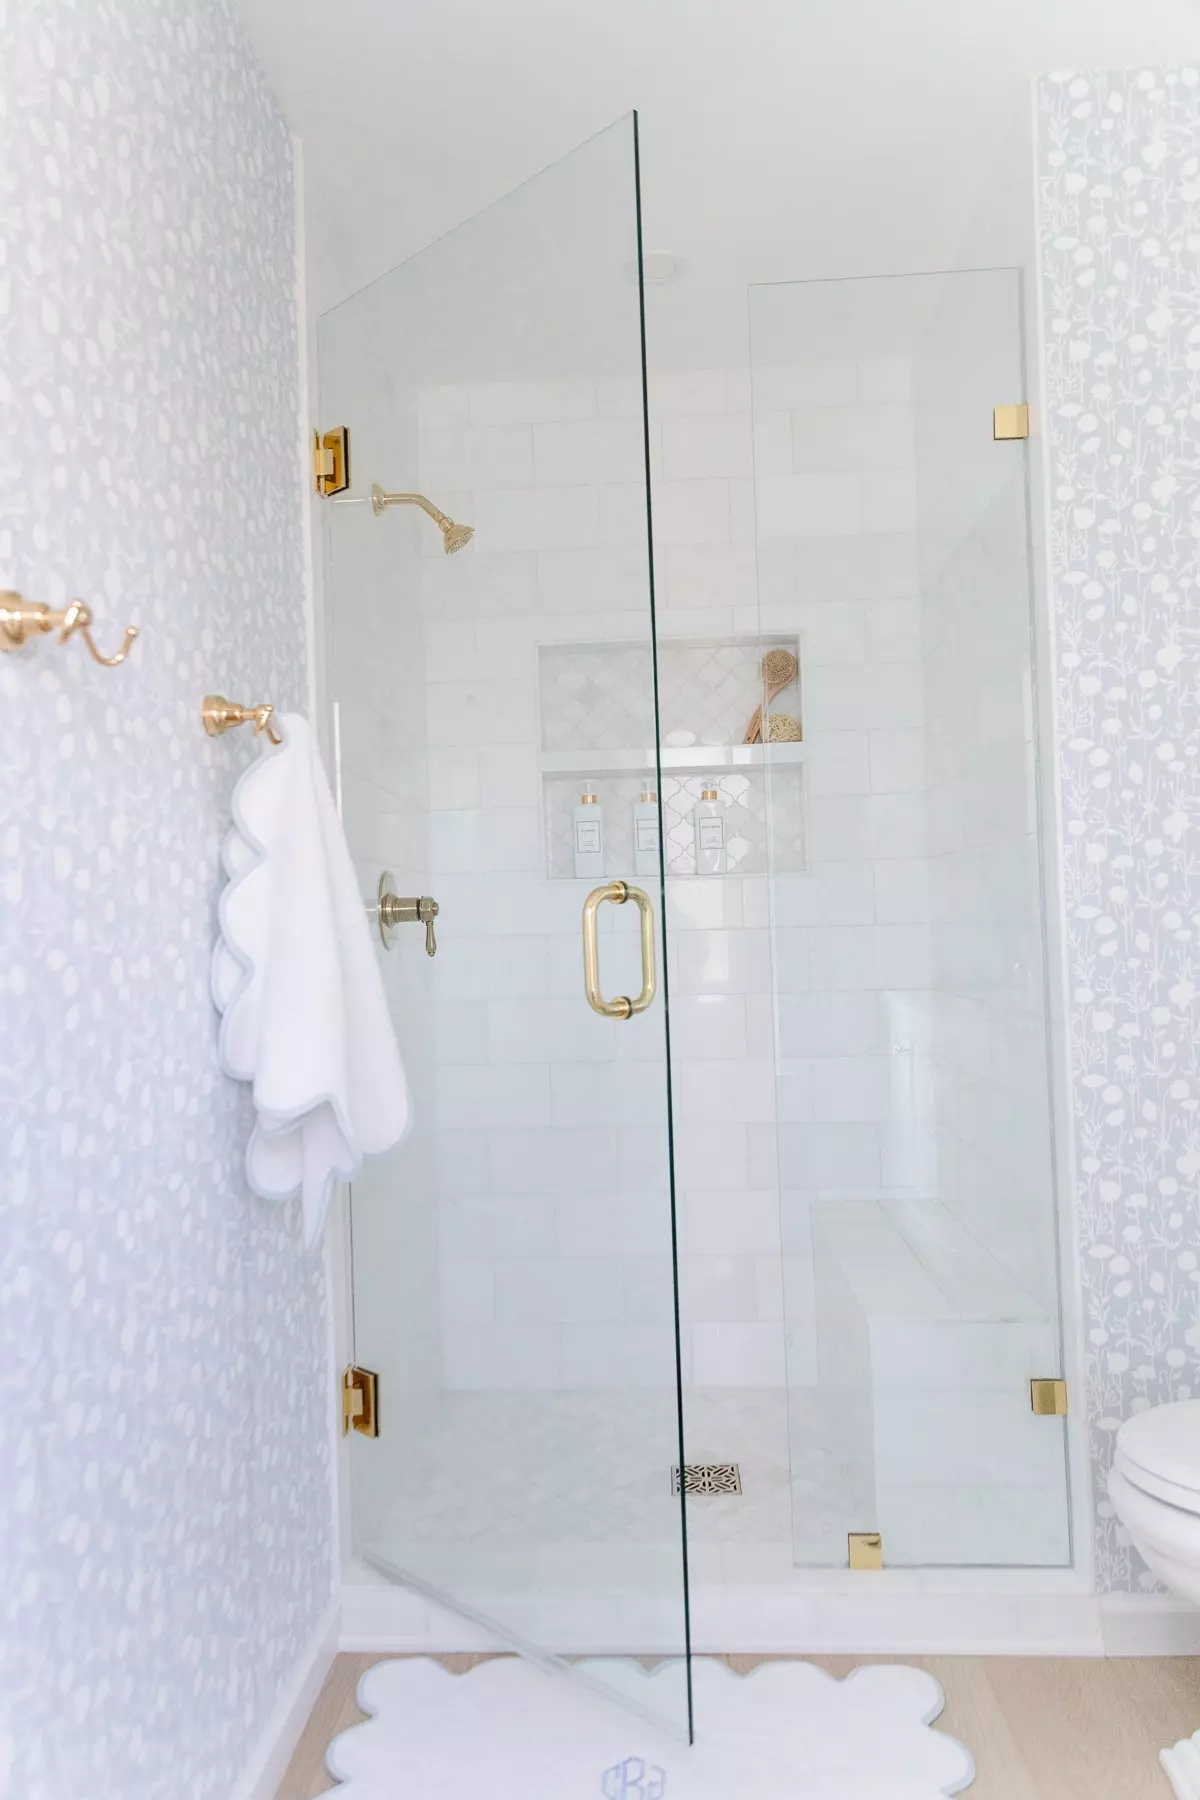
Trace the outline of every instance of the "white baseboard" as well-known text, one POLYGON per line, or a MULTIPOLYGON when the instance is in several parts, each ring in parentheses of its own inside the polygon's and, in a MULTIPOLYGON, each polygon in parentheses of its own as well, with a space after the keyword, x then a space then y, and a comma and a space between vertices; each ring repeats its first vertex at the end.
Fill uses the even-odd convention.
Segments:
POLYGON ((692 1647, 700 1654, 752 1653, 794 1655, 912 1655, 1097 1657, 1104 1654, 1097 1597, 1089 1593, 1040 1588, 1034 1579, 1026 1589, 958 1589, 952 1585, 890 1583, 868 1576, 854 1586, 811 1591, 802 1597, 770 1591, 718 1592, 692 1590, 692 1647))
POLYGON ((1116 1593, 1102 1596, 1100 1600, 1104 1653, 1109 1656, 1200 1656, 1200 1610, 1166 1592, 1141 1595, 1116 1593))
POLYGON ((230 1800, 272 1800, 311 1713, 339 1648, 340 1608, 336 1595, 329 1603, 295 1665, 231 1795, 230 1800))
POLYGON ((451 1652, 507 1649, 507 1642, 486 1632, 478 1625, 412 1589, 383 1580, 362 1579, 345 1583, 340 1591, 341 1617, 338 1647, 340 1651, 443 1654, 451 1652))
MULTIPOLYGON (((1050 1576, 1017 1582, 1010 1571, 988 1586, 976 1570, 967 1582, 937 1581, 926 1571, 814 1582, 804 1591, 692 1588, 692 1645, 698 1654, 1008 1655, 1078 1657, 1200 1655, 1200 1611, 1168 1594, 1098 1596, 1050 1576)), ((365 1572, 341 1588, 341 1650, 434 1654, 507 1648, 510 1641, 407 1587, 370 1579, 365 1572)), ((617 1608, 589 1613, 596 1597, 583 1592, 565 1605, 555 1648, 577 1654, 678 1654, 682 1625, 663 1626, 661 1611, 633 1591, 616 1597, 610 1590, 605 1598, 617 1608)), ((534 1642, 545 1635, 516 1598, 496 1600, 488 1610, 495 1619, 508 1619, 534 1642)))
MULTIPOLYGON (((788 1594, 777 1589, 692 1589, 692 1642, 698 1654, 898 1654, 1103 1656, 1105 1650, 1098 1596, 1056 1583, 999 1584, 993 1588, 884 1575, 855 1578, 855 1587, 834 1583, 788 1594)), ((506 1648, 510 1641, 416 1591, 390 1582, 358 1579, 342 1586, 341 1650, 428 1653, 506 1648)), ((579 1592, 564 1601, 552 1647, 566 1654, 677 1655, 682 1647, 682 1614, 636 1592, 579 1592)), ((481 1609, 530 1642, 546 1642, 549 1631, 544 1601, 531 1611, 529 1596, 498 1596, 481 1609)))

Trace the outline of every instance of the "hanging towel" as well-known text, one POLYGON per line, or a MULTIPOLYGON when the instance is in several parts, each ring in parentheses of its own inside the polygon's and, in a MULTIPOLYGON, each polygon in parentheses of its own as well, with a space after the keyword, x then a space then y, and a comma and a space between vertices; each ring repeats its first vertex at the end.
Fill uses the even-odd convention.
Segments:
POLYGON ((256 1119, 247 1150, 246 1169, 251 1188, 265 1199, 284 1200, 301 1193, 305 1244, 319 1241, 334 1184, 354 1177, 365 1154, 383 1152, 403 1138, 410 1118, 409 1096, 365 909, 337 812, 309 726, 300 714, 275 715, 283 741, 278 748, 262 737, 262 754, 239 779, 232 801, 233 823, 221 856, 229 879, 219 904, 220 931, 212 966, 212 994, 220 1012, 219 1057, 226 1074, 253 1084, 256 1119))

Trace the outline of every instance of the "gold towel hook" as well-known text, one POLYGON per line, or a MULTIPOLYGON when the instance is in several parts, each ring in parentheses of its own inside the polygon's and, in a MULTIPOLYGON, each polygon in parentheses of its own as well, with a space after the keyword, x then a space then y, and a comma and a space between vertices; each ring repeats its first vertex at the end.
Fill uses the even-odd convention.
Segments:
POLYGON ((91 635, 92 614, 84 602, 76 598, 64 609, 55 611, 43 603, 27 602, 19 593, 4 590, 0 595, 0 653, 20 648, 32 634, 57 632, 62 644, 78 632, 94 660, 103 666, 113 667, 123 663, 139 632, 137 627, 127 627, 121 647, 112 657, 102 654, 91 635))
POLYGON ((104 656, 97 647, 90 633, 91 616, 88 608, 80 600, 74 600, 66 610, 60 632, 60 641, 65 642, 73 633, 78 632, 95 661, 106 667, 116 666, 124 661, 132 644, 139 635, 138 627, 126 627, 121 648, 112 656, 104 656))
POLYGON ((215 737, 244 724, 253 723, 256 735, 265 731, 270 742, 278 746, 284 741, 272 724, 274 709, 270 702, 248 707, 230 701, 220 695, 210 694, 205 696, 201 711, 203 725, 209 736, 215 737))

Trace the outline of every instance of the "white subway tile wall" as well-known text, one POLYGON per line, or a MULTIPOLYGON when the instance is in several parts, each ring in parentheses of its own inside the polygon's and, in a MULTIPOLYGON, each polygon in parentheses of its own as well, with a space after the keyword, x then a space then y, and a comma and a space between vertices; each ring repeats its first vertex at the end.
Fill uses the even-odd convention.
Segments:
MULTIPOLYGON (((429 809, 430 877, 442 906, 432 1071, 435 1096, 443 1380, 449 1389, 528 1390, 666 1385, 674 1378, 662 1024, 599 1020, 583 998, 579 938, 583 884, 547 881, 539 757, 538 646, 631 642, 619 690, 629 704, 613 719, 614 743, 643 746, 653 740, 640 394, 633 384, 571 380, 424 391, 418 401, 418 485, 477 528, 475 543, 454 561, 422 559, 425 705, 430 722, 429 809)), ((605 975, 621 991, 637 989, 636 944, 625 921, 604 917, 605 975)), ((745 1050, 745 1013, 729 1024, 731 1055, 745 1050)))
POLYGON ((929 837, 925 898, 932 924, 929 1045, 937 1097, 935 1117, 939 1198, 1053 1312, 1055 1304, 1056 1251, 1036 804, 1030 631, 1024 491, 1020 464, 979 433, 965 455, 964 415, 985 412, 991 387, 1021 380, 1015 349, 1003 370, 1002 307, 1015 307, 1015 284, 1007 294, 982 276, 964 277, 975 289, 966 312, 947 321, 937 358, 922 363, 918 377, 918 457, 926 531, 923 592, 926 717, 924 768, 929 837), (980 335, 991 347, 981 359, 980 335))
MULTIPOLYGON (((415 594, 431 565, 422 565, 417 518, 401 512, 376 522, 367 506, 329 506, 324 516, 333 591, 329 630, 330 687, 338 702, 337 756, 344 824, 363 897, 373 898, 386 868, 400 896, 436 892, 430 859, 460 867, 469 850, 451 826, 436 836, 430 832, 430 798, 478 801, 478 766, 454 735, 437 748, 433 707, 442 687, 427 678, 427 665, 449 689, 459 624, 397 602, 397 594, 415 594)), ((399 1148, 366 1160, 353 1188, 354 1245, 359 1273, 371 1266, 388 1270, 388 1331, 403 1331, 403 1359, 387 1354, 378 1331, 378 1310, 370 1303, 357 1307, 357 1355, 371 1368, 401 1367, 406 1402, 438 1389, 442 1372, 442 1318, 452 1316, 467 1324, 483 1309, 490 1272, 476 1264, 461 1271, 439 1261, 438 1170, 462 1149, 440 1132, 435 1060, 476 1061, 469 977, 446 983, 447 966, 418 953, 418 927, 403 926, 396 951, 379 960, 413 1097, 413 1129, 399 1148)), ((362 469, 384 471, 390 484, 408 489, 416 483, 413 393, 398 401, 377 332, 329 333, 322 343, 322 401, 331 416, 353 420, 353 456, 362 469), (388 405, 363 406, 362 395, 387 394, 388 405)), ((368 1541, 377 1531, 390 1501, 387 1483, 361 1484, 355 1492, 355 1527, 368 1541)))
POLYGON ((848 1501, 886 1532, 889 1561, 1063 1562, 1069 1559, 1062 1431, 1038 1431, 1024 1386, 1036 1358, 1056 1369, 1055 1253, 1030 684, 1030 590, 1021 453, 1004 461, 991 437, 991 391, 1021 388, 1016 276, 997 272, 929 281, 918 307, 938 325, 926 335, 896 322, 904 283, 848 284, 840 299, 806 286, 765 292, 757 323, 771 340, 911 334, 913 354, 756 369, 753 435, 760 474, 759 568, 764 628, 804 631, 808 875, 774 877, 778 1121, 797 1559, 841 1561, 848 1501), (938 1379, 948 1390, 931 1407, 916 1377, 895 1377, 890 1355, 899 1316, 912 1357, 952 1371, 965 1319, 992 1371, 984 1381, 938 1379), (959 1460, 937 1466, 922 1446, 938 1431, 959 1460), (936 1269, 904 1295, 906 1261, 936 1269), (805 1466, 815 1454, 830 1461, 805 1487, 805 1466), (893 1221, 866 1242, 874 1215, 893 1221), (1003 1471, 987 1459, 1004 1443, 1003 1471))
MULTIPOLYGON (((1018 1430, 1004 1373, 1043 1353, 1046 1311, 1024 1327, 961 1320, 932 1297, 900 1334, 847 1251, 814 1253, 814 1222, 840 1207, 943 1203, 998 1261, 1024 1293, 1054 1266, 1035 1245, 1024 1266, 1003 1247, 1047 1205, 1042 1142, 1015 1143, 1026 1102, 1037 1115, 1037 1067, 1023 1051, 1031 1009, 1003 1000, 1014 948, 1040 967, 1011 922, 1029 915, 1028 857, 1034 848, 1028 798, 1028 699, 1012 625, 1014 571, 985 567, 996 538, 985 524, 927 579, 928 543, 918 557, 918 475, 925 532, 938 376, 908 356, 826 357, 778 368, 671 372, 651 380, 651 431, 658 633, 671 669, 712 668, 714 642, 798 641, 804 724, 804 870, 668 881, 667 916, 684 1373, 693 1412, 709 1394, 792 1388, 799 1427, 832 1463, 823 1480, 794 1443, 799 1555, 839 1560, 849 1504, 888 1511, 896 1559, 939 1558, 925 1528, 931 1497, 903 1456, 903 1429, 881 1430, 871 1400, 884 1363, 914 1433, 960 1428, 961 1394, 919 1419, 917 1373, 967 1329, 999 1435, 1018 1430), (1003 627, 977 604, 987 581, 1006 584, 1003 627), (1004 1183, 1025 1183, 1006 1219, 1004 1183), (846 1407, 834 1424, 822 1395, 846 1407)), ((443 1380, 461 1390, 625 1389, 673 1380, 665 1067, 659 1021, 603 1022, 583 1001, 578 923, 586 883, 547 877, 541 750, 571 752, 574 708, 597 747, 644 749, 653 718, 639 397, 632 383, 570 381, 428 391, 417 404, 419 483, 478 530, 461 558, 421 557, 424 710, 429 722, 429 865, 445 925, 432 1043, 443 1380), (612 698, 593 692, 598 646, 612 698)), ((1024 1465, 1007 1488, 1012 1527, 997 1537, 981 1449, 951 1493, 939 1484, 948 1548, 969 1561, 992 1530, 996 1561, 1061 1551, 1054 1469, 1024 1465)), ((609 992, 635 991, 640 976, 633 919, 603 908, 603 967, 609 992)), ((669 684, 673 725, 690 726, 686 680, 669 684)), ((628 805, 636 781, 598 780, 609 807, 628 805)), ((787 1465, 786 1420, 775 1411, 773 1457, 787 1465)))
MULTIPOLYGON (((698 1383, 779 1387, 785 1380, 776 1120, 784 1121, 784 1178, 811 1192, 882 1193, 885 1167, 903 1193, 925 1170, 883 1146, 896 1119, 923 1118, 926 1099, 893 1049, 904 995, 929 981, 921 650, 914 544, 912 371, 906 358, 823 359, 756 375, 753 413, 747 371, 712 369, 657 374, 650 385, 659 638, 673 642, 785 634, 800 641, 805 703, 807 874, 669 882, 671 1016, 686 1364, 698 1383)), ((567 712, 537 710, 538 646, 611 645, 628 663, 612 721, 622 746, 648 741, 651 703, 639 396, 633 383, 573 381, 428 390, 417 400, 419 484, 478 528, 463 557, 422 559, 425 707, 429 722, 429 871, 443 904, 444 938, 434 1036, 444 1353, 450 1382, 548 1386, 627 1379, 629 1330, 663 1323, 666 1238, 665 1081, 649 1032, 596 1020, 582 999, 578 937, 582 884, 546 881, 536 744, 566 749, 567 712)), ((616 992, 637 980, 632 940, 606 918, 605 974, 616 992)), ((569 658, 547 666, 581 680, 569 658)))

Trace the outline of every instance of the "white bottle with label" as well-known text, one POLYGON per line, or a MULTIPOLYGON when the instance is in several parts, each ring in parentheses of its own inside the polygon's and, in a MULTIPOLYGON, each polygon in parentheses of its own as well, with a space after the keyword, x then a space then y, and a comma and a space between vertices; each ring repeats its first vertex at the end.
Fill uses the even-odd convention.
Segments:
POLYGON ((660 866, 659 847, 659 814, 657 793, 652 789, 641 793, 633 808, 633 857, 635 874, 649 876, 658 876, 660 866))
POLYGON ((573 810, 573 841, 574 873, 577 878, 602 878, 605 871, 603 810, 594 789, 589 785, 580 796, 580 800, 573 810))
POLYGON ((695 838, 696 867, 698 874, 723 874, 727 867, 726 837, 726 812, 715 788, 705 787, 693 813, 695 838))

